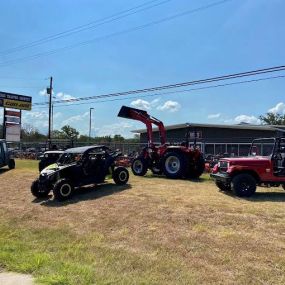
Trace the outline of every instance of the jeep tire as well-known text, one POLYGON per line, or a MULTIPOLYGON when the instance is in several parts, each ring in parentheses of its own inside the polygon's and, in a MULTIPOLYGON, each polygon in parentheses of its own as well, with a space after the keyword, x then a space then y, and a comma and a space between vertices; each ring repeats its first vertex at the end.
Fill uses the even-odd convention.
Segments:
POLYGON ((239 174, 235 176, 232 180, 231 184, 231 188, 233 192, 236 196, 243 197, 249 197, 253 195, 255 193, 256 189, 256 181, 254 177, 252 175, 244 173, 245 174, 239 174))
POLYGON ((131 166, 132 171, 135 176, 144 176, 146 173, 148 169, 147 163, 145 159, 141 157, 138 157, 134 159, 131 166))
POLYGON ((74 192, 74 187, 70 180, 66 179, 59 179, 55 184, 53 190, 54 198, 59 201, 63 201, 68 199, 71 198, 74 192))
POLYGON ((124 167, 119 167, 115 169, 113 173, 113 178, 114 182, 118 185, 125 185, 128 181, 129 177, 129 173, 127 169, 124 167))
POLYGON ((43 189, 40 189, 39 185, 39 181, 38 179, 34 181, 33 182, 31 186, 31 193, 37 198, 44 198, 48 196, 50 192, 51 191, 47 189, 41 190, 43 189))

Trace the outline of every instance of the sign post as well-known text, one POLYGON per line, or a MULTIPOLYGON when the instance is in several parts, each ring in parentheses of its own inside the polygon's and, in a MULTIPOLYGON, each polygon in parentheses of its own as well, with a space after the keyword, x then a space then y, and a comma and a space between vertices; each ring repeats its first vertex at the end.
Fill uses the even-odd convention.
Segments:
POLYGON ((3 138, 10 142, 19 142, 21 138, 21 110, 31 110, 32 106, 32 97, 10 93, 0 91, 0 107, 4 107, 3 128, 3 138))

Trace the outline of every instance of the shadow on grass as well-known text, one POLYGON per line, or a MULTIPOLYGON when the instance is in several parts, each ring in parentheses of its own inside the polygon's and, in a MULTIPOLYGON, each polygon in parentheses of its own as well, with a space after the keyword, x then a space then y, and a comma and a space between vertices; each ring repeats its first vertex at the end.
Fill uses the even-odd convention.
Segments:
POLYGON ((249 197, 238 197, 234 195, 231 191, 227 191, 229 192, 222 192, 222 193, 235 199, 241 200, 245 200, 251 202, 285 202, 285 190, 284 193, 280 192, 256 192, 253 196, 249 197))
POLYGON ((7 168, 1 168, 0 171, 0 175, 5 173, 9 171, 9 169, 7 168))
POLYGON ((151 179, 156 179, 160 178, 161 179, 165 179, 181 181, 186 181, 198 183, 205 182, 213 181, 208 178, 202 177, 194 179, 189 178, 185 178, 175 179, 167 178, 166 176, 162 175, 158 175, 152 174, 154 175, 148 175, 142 176, 143 180, 144 178, 151 179))
POLYGON ((131 188, 131 185, 127 184, 125 185, 119 186, 115 184, 103 184, 94 186, 87 187, 77 188, 74 193, 74 194, 71 199, 61 202, 51 199, 53 195, 49 195, 46 199, 37 199, 33 200, 33 203, 38 203, 43 206, 50 207, 58 207, 65 206, 69 204, 74 204, 83 201, 98 199, 107 196, 127 190, 131 188))

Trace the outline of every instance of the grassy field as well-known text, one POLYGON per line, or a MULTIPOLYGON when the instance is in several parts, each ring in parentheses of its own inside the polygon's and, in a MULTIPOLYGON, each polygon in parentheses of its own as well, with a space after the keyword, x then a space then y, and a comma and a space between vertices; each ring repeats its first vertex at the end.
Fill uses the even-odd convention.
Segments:
POLYGON ((16 161, 16 169, 11 171, 0 170, 0 265, 3 269, 24 273, 31 273, 40 284, 208 284, 285 284, 285 191, 280 188, 259 189, 255 196, 249 199, 241 199, 218 191, 206 174, 200 181, 170 180, 149 175, 145 177, 130 177, 130 184, 126 186, 116 187, 110 179, 107 184, 79 191, 72 200, 62 203, 54 201, 51 195, 47 200, 35 200, 29 190, 31 183, 37 176, 37 161, 16 161))

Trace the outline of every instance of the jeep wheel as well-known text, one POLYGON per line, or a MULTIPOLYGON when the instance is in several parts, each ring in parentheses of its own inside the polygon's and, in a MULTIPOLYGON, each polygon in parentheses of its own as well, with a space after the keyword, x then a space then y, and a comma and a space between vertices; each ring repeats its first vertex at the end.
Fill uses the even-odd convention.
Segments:
POLYGON ((249 197, 255 193, 256 189, 256 181, 253 176, 252 176, 248 174, 240 174, 236 176, 235 176, 232 181, 231 184, 231 188, 233 192, 236 196, 243 197, 249 197))
POLYGON ((33 182, 31 186, 31 193, 37 198, 44 198, 48 196, 50 192, 50 190, 44 189, 40 189, 39 185, 39 181, 38 179, 34 181, 33 182))
POLYGON ((134 159, 131 166, 132 171, 134 175, 139 176, 144 176, 146 173, 148 168, 145 159, 144 159, 140 157, 134 159))
POLYGON ((15 167, 15 160, 14 159, 10 159, 8 163, 9 170, 10 169, 14 169, 15 167))
POLYGON ((73 195, 74 191, 74 187, 70 181, 66 179, 62 179, 58 181, 57 181, 53 189, 54 198, 59 201, 63 201, 69 199, 73 195))
POLYGON ((222 183, 224 182, 216 181, 215 183, 216 185, 220 190, 221 191, 227 192, 231 190, 231 186, 228 184, 222 183))
POLYGON ((113 178, 114 182, 118 185, 125 185, 128 181, 129 177, 129 173, 127 169, 123 167, 119 167, 115 169, 113 173, 113 178))
POLYGON ((175 179, 180 178, 183 176, 185 171, 186 165, 184 157, 179 153, 171 152, 166 154, 163 160, 163 173, 169 178, 175 179))

